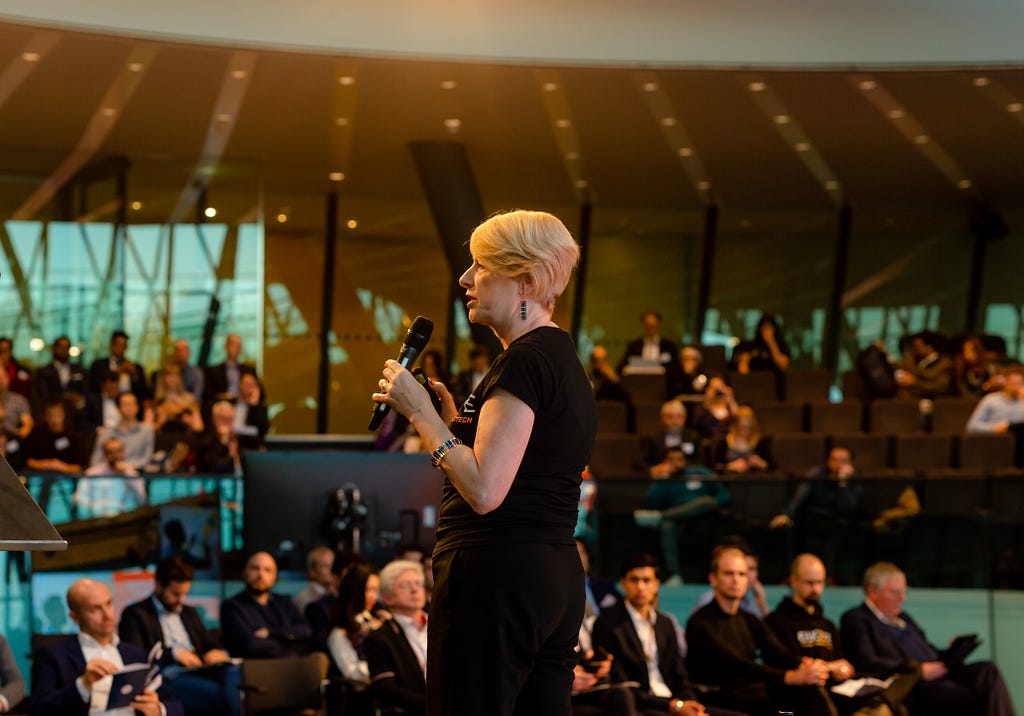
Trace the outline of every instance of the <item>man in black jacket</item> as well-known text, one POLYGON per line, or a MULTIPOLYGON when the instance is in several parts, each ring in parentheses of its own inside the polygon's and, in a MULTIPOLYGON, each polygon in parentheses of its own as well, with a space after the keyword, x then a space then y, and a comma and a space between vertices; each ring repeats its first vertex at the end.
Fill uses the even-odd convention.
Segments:
POLYGON ((427 632, 426 597, 423 568, 419 563, 406 560, 395 560, 384 567, 379 574, 381 599, 392 617, 379 628, 368 634, 363 645, 371 678, 371 688, 384 708, 398 707, 411 716, 424 714, 426 706, 425 668, 426 664, 427 632))
POLYGON ((184 604, 194 576, 193 567, 177 556, 162 559, 157 566, 154 592, 149 598, 127 606, 120 617, 119 634, 123 641, 137 645, 148 652, 156 642, 162 643, 164 654, 164 674, 190 715, 208 714, 212 716, 225 713, 237 714, 241 711, 238 687, 240 680, 239 668, 229 662, 229 657, 207 630, 195 608, 184 604))
MULTIPOLYGON (((675 629, 670 619, 654 607, 660 583, 657 576, 657 563, 649 554, 637 554, 626 559, 620 584, 625 594, 625 601, 603 610, 593 626, 593 644, 595 650, 602 649, 612 656, 611 682, 616 683, 631 681, 640 684, 634 693, 637 711, 647 714, 682 714, 686 716, 698 716, 706 712, 691 686, 679 649, 675 629)), ((707 712, 724 716, 732 713, 717 708, 707 712)))
MULTIPOLYGON (((793 656, 822 660, 829 669, 829 685, 836 685, 858 676, 853 666, 844 656, 839 630, 832 622, 824 617, 820 601, 826 578, 825 566, 817 556, 805 553, 797 556, 791 565, 790 582, 793 595, 782 600, 776 610, 766 617, 765 623, 793 656)), ((830 697, 841 713, 857 716, 885 716, 891 713, 901 713, 901 703, 920 678, 920 669, 914 666, 895 674, 895 680, 884 691, 877 689, 869 695, 851 698, 830 692, 830 697)), ((885 679, 894 674, 875 674, 878 678, 885 679)))

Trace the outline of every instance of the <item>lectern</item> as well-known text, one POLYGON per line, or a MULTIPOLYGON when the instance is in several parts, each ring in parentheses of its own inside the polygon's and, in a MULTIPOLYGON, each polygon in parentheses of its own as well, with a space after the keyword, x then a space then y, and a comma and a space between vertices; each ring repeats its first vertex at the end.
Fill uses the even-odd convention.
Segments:
POLYGON ((68 545, 49 520, 5 459, 0 456, 0 551, 51 551, 66 550, 68 545))

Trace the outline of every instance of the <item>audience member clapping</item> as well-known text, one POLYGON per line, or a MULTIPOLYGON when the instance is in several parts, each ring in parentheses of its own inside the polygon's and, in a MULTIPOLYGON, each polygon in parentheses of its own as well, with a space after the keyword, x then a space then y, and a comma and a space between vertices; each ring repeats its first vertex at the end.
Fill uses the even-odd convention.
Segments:
POLYGON ((713 463, 717 469, 730 472, 741 473, 764 471, 770 468, 770 458, 767 440, 762 439, 754 410, 749 406, 740 406, 732 416, 728 433, 722 441, 716 442, 713 463))

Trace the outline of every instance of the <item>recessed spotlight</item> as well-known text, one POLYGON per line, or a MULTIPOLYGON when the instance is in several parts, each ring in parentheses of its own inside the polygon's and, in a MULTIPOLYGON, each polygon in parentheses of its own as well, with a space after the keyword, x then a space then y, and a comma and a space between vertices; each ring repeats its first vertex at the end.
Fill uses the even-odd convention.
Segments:
POLYGON ((645 82, 642 87, 644 91, 648 92, 652 92, 657 91, 658 87, 657 83, 653 82, 645 82))
POLYGON ((137 62, 132 62, 127 65, 128 70, 135 73, 140 72, 144 69, 143 63, 137 62))
POLYGON ((141 210, 143 206, 142 202, 138 201, 133 201, 130 206, 133 211, 137 211, 141 210))
POLYGON ((665 117, 660 120, 663 127, 671 127, 677 125, 677 119, 673 117, 665 117))
POLYGON ((958 188, 965 190, 971 188, 972 182, 968 179, 962 179, 957 182, 958 188))
POLYGON ((711 189, 711 182, 704 180, 697 182, 697 190, 703 191, 707 191, 711 189))
POLYGON ((349 123, 349 119, 346 117, 337 117, 334 123, 338 126, 347 126, 349 123))
POLYGON ((285 213, 279 213, 276 218, 277 222, 279 223, 283 223, 287 222, 289 216, 285 213))
POLYGON ((1019 102, 1015 102, 1007 105, 1007 111, 1013 113, 1018 113, 1024 110, 1024 104, 1019 102))
POLYGON ((358 225, 358 221, 354 219, 349 219, 346 223, 347 228, 351 230, 352 230, 356 229, 358 225))
POLYGON ((457 118, 449 118, 444 120, 444 125, 449 132, 454 133, 460 129, 461 125, 461 120, 457 118))
POLYGON ((834 191, 838 190, 839 186, 838 181, 834 180, 825 180, 824 185, 825 189, 829 191, 834 191))
POLYGON ((799 142, 794 145, 795 150, 799 152, 806 152, 810 150, 810 145, 806 142, 799 142))
POLYGON ((215 218, 217 215, 217 211, 214 207, 210 206, 204 209, 204 215, 208 218, 215 218))
POLYGON ((973 85, 977 87, 983 87, 988 86, 991 82, 990 78, 984 76, 980 76, 973 79, 973 85))
POLYGON ((457 82, 453 80, 445 80, 440 83, 441 89, 446 90, 454 90, 457 86, 457 82))
POLYGON ((905 112, 901 109, 893 109, 888 111, 889 118, 894 119, 900 119, 905 116, 905 112))
POLYGON ((753 92, 763 92, 766 88, 766 84, 763 82, 757 81, 749 83, 748 88, 753 92))
POLYGON ((781 114, 773 117, 774 122, 779 125, 785 125, 790 123, 791 119, 789 115, 781 114))
POLYGON ((35 337, 30 340, 29 346, 32 351, 37 352, 42 351, 45 347, 45 341, 39 337, 35 337))
POLYGON ((575 187, 579 189, 583 189, 588 187, 588 181, 584 179, 579 179, 574 182, 575 187))
POLYGON ((247 77, 247 71, 240 69, 236 69, 231 72, 231 77, 234 79, 243 79, 247 77))
POLYGON ((101 114, 105 117, 111 117, 115 116, 117 112, 116 108, 110 107, 106 107, 101 110, 101 114))
POLYGON ((677 150, 678 155, 681 157, 689 157, 693 156, 693 152, 692 148, 688 147, 682 147, 677 150))
POLYGON ((558 119, 555 123, 557 127, 562 129, 567 128, 571 126, 571 121, 568 119, 558 119))
POLYGON ((338 79, 339 84, 346 86, 350 86, 354 84, 355 78, 351 76, 340 76, 338 79))
POLYGON ((553 92, 558 90, 559 85, 555 82, 544 82, 543 87, 544 91, 549 92, 553 92))
POLYGON ((37 62, 41 59, 41 55, 37 52, 27 51, 23 52, 21 56, 24 61, 29 62, 37 62))
POLYGON ((877 83, 873 80, 863 80, 858 83, 858 87, 862 90, 867 91, 873 90, 877 87, 877 83))
POLYGON ((329 180, 333 182, 339 182, 345 180, 345 174, 341 172, 331 172, 328 176, 329 180))
POLYGON ((930 136, 923 134, 919 134, 914 137, 914 143, 921 145, 926 144, 930 142, 930 136))

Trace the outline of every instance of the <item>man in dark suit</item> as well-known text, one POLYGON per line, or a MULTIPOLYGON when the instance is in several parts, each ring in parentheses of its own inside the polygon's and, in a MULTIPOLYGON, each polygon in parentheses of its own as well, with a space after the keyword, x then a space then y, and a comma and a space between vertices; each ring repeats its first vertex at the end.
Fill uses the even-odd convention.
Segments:
POLYGON ((52 343, 52 362, 36 370, 35 387, 39 402, 55 397, 64 399, 70 408, 76 411, 82 409, 86 386, 86 374, 82 365, 70 361, 71 342, 67 336, 60 336, 52 343))
POLYGON ((912 691, 906 703, 912 712, 938 716, 961 714, 983 714, 987 716, 1013 716, 1015 712, 1007 687, 997 666, 989 660, 948 667, 944 662, 945 653, 929 643, 920 627, 902 608, 906 595, 907 582, 905 574, 895 564, 880 562, 869 567, 864 574, 865 602, 846 612, 841 619, 841 635, 846 655, 859 672, 873 674, 887 674, 905 667, 911 661, 920 663, 922 679, 912 691))
POLYGON ((629 343, 618 367, 618 371, 621 375, 624 368, 630 364, 630 358, 636 358, 648 361, 655 361, 663 366, 667 373, 675 363, 678 352, 678 347, 674 342, 661 336, 660 332, 662 321, 661 313, 653 310, 648 310, 642 315, 643 335, 629 343))
POLYGON ((159 641, 163 645, 165 676, 191 716, 240 713, 239 689, 240 671, 236 665, 229 663, 229 656, 209 633, 196 609, 183 603, 191 587, 194 574, 193 567, 176 555, 161 560, 156 569, 154 592, 150 597, 125 608, 121 616, 119 631, 121 639, 148 651, 159 641), (221 665, 217 668, 203 669, 198 667, 221 665))
POLYGON ((223 363, 207 367, 205 373, 205 381, 203 403, 208 406, 218 400, 236 400, 239 396, 239 384, 241 375, 246 374, 257 375, 254 366, 241 363, 239 359, 242 351, 242 341, 240 336, 236 334, 231 334, 226 337, 224 347, 226 358, 223 363))
POLYGON ((124 331, 114 330, 111 335, 109 346, 109 356, 98 358, 90 365, 88 389, 93 393, 98 393, 105 377, 108 372, 113 372, 118 376, 119 386, 119 392, 130 392, 136 395, 140 406, 146 397, 146 384, 144 374, 139 366, 125 357, 128 344, 128 336, 124 331))
MULTIPOLYGON (((625 595, 623 602, 602 610, 593 627, 593 645, 595 650, 602 649, 613 657, 611 672, 611 682, 635 681, 640 685, 634 692, 637 712, 664 714, 668 713, 695 716, 705 713, 705 707, 697 701, 695 693, 689 681, 672 621, 654 607, 660 583, 657 576, 657 563, 649 554, 638 554, 627 558, 624 562, 620 584, 625 595)), ((713 709, 708 713, 724 715, 736 712, 713 709)))
POLYGON ((242 592, 223 602, 221 606, 221 619, 224 644, 233 656, 245 658, 273 658, 306 653, 312 634, 309 624, 299 613, 290 597, 271 591, 277 580, 277 565, 270 553, 258 552, 251 556, 247 562, 242 576, 246 586, 242 592))
POLYGON ((423 568, 419 563, 406 560, 396 560, 385 566, 380 573, 380 588, 382 601, 392 617, 379 628, 368 634, 363 644, 371 678, 371 687, 383 708, 396 707, 413 716, 425 713, 426 701, 425 673, 427 640, 427 616, 424 610, 426 599, 423 568))
MULTIPOLYGON (((36 716, 85 716, 90 713, 90 704, 94 701, 101 710, 92 713, 105 714, 112 681, 112 675, 128 664, 145 663, 148 654, 136 645, 119 641, 115 632, 114 608, 110 592, 106 585, 84 577, 76 581, 66 593, 71 618, 79 625, 80 634, 43 647, 33 658, 31 699, 36 716)), ((147 690, 135 697, 130 707, 145 716, 184 716, 184 709, 168 685, 164 684, 157 691, 147 690)))

